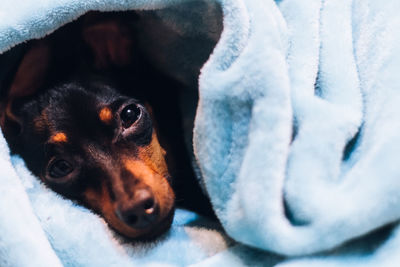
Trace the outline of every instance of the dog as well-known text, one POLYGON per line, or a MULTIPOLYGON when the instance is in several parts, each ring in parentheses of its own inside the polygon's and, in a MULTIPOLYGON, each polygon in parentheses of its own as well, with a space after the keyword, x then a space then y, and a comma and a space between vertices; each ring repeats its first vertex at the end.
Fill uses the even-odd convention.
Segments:
POLYGON ((0 105, 1 127, 12 153, 20 155, 25 161, 28 168, 50 188, 65 197, 74 200, 100 214, 113 229, 127 238, 146 240, 155 238, 170 228, 176 203, 191 199, 186 207, 193 210, 196 205, 200 213, 210 214, 210 204, 193 179, 187 179, 194 174, 187 168, 191 164, 187 158, 177 157, 175 152, 184 150, 182 143, 175 138, 180 124, 171 119, 179 113, 176 95, 172 94, 180 85, 152 69, 135 49, 134 31, 128 25, 137 19, 134 15, 129 16, 129 23, 118 13, 103 14, 92 12, 72 24, 41 40, 37 40, 25 45, 25 52, 10 79, 7 92, 0 105), (185 167, 173 168, 173 162, 179 162, 185 167), (157 114, 163 118, 157 121, 157 114), (171 169, 177 170, 173 175, 171 169))

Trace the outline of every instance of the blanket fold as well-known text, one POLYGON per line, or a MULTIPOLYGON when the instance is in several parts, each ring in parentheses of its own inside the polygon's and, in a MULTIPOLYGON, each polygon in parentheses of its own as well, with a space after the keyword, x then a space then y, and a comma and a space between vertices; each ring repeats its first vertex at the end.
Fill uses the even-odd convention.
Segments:
MULTIPOLYGON (((394 14, 399 7, 397 3, 378 4, 367 1, 278 1, 278 10, 274 1, 246 1, 245 6, 250 23, 250 32, 243 50, 227 69, 217 70, 219 56, 211 57, 203 69, 200 79, 200 98, 194 133, 195 150, 210 197, 225 228, 235 239, 247 244, 286 255, 303 255, 333 248, 351 239, 358 237, 398 219, 397 178, 399 171, 395 160, 398 148, 397 123, 393 119, 398 110, 394 104, 399 96, 394 92, 397 64, 392 58, 397 56, 398 20, 394 14)), ((218 44, 232 42, 238 37, 233 34, 218 44)), ((242 47, 241 43, 233 52, 242 47)))
MULTIPOLYGON (((139 0, 75 0, 27 2, 23 0, 3 0, 0 4, 0 53, 5 52, 24 41, 42 37, 90 10, 112 11, 133 10, 147 10, 142 39, 147 56, 162 69, 193 89, 198 74, 199 103, 183 104, 189 135, 193 132, 194 156, 198 165, 198 174, 224 230, 190 212, 178 210, 170 235, 153 245, 131 244, 114 235, 97 216, 48 190, 27 171, 21 159, 10 156, 5 140, 0 138, 0 189, 2 193, 0 204, 0 266, 28 266, 44 264, 51 266, 283 266, 396 266, 400 249, 400 238, 397 222, 400 217, 399 169, 396 158, 400 151, 400 94, 398 76, 400 69, 400 2, 393 0, 381 2, 370 0, 201 0, 192 1, 172 0, 143 1, 139 0), (190 116, 197 107, 193 130, 190 116)), ((0 79, 13 60, 0 56, 0 79)))

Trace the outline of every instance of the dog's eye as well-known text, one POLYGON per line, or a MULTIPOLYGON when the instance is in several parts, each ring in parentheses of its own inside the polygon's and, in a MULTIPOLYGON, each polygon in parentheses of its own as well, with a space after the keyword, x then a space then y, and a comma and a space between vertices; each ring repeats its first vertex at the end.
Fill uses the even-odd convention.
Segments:
POLYGON ((141 113, 141 109, 136 105, 134 104, 132 104, 127 106, 121 111, 120 116, 122 123, 122 124, 124 128, 128 128, 139 119, 141 113))
POLYGON ((73 167, 72 164, 65 160, 61 159, 54 161, 49 167, 48 174, 53 178, 61 178, 67 175, 73 171, 73 167))

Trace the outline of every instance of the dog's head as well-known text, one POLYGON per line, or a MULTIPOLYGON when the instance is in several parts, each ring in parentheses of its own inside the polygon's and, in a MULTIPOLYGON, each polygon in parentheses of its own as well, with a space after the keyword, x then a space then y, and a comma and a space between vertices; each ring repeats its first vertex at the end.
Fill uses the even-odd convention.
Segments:
POLYGON ((39 91, 49 67, 50 49, 42 42, 37 42, 25 55, 11 84, 7 99, 1 105, 1 127, 13 152, 21 155, 30 170, 52 189, 68 198, 76 200, 94 210, 104 217, 110 226, 127 237, 136 238, 150 238, 164 232, 171 224, 174 207, 174 193, 171 187, 169 174, 165 159, 165 152, 158 141, 150 110, 136 99, 124 95, 116 88, 105 83, 89 79, 82 82, 64 82, 39 91))

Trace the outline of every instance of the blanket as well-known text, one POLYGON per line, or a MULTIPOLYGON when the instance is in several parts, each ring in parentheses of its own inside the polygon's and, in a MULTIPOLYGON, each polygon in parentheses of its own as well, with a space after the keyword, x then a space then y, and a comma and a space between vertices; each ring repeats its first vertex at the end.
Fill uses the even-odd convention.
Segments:
POLYGON ((151 0, 72 0, 50 1, 3 0, 0 4, 0 52, 5 52, 21 42, 42 37, 90 10, 149 10, 151 19, 172 35, 159 35, 150 22, 143 38, 156 46, 145 53, 172 75, 189 85, 198 82, 198 102, 194 92, 187 92, 182 99, 187 121, 189 145, 192 131, 191 116, 195 116, 193 132, 193 151, 199 179, 210 199, 224 230, 190 212, 178 211, 171 230, 166 237, 151 245, 127 243, 108 229, 101 218, 48 190, 27 171, 21 159, 10 156, 5 140, 0 138, 0 211, 0 266, 11 266, 287 266, 397 266, 400 248, 400 230, 397 223, 400 217, 399 169, 396 156, 400 151, 400 115, 398 75, 400 68, 400 1, 349 0, 151 0))

